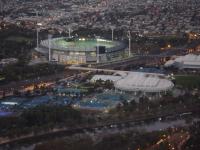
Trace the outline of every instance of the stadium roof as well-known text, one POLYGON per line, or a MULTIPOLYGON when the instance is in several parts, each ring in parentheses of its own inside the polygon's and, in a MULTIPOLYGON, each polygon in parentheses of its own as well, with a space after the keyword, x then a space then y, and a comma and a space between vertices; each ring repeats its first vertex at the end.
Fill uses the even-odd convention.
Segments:
POLYGON ((109 75, 94 75, 92 79, 90 80, 93 82, 97 81, 98 80, 106 81, 107 80, 115 82, 116 81, 120 80, 122 77, 121 76, 109 75))
POLYGON ((180 68, 200 68, 200 55, 188 54, 188 55, 177 57, 176 59, 167 61, 165 64, 166 67, 173 66, 180 68))
POLYGON ((113 81, 114 83, 115 88, 120 90, 127 91, 133 91, 152 92, 160 92, 170 90, 172 87, 173 89, 174 84, 163 75, 157 74, 148 73, 138 72, 125 72, 128 74, 125 76, 119 76, 111 75, 113 76, 107 75, 95 75, 92 79, 94 82, 94 79, 109 80, 113 81))

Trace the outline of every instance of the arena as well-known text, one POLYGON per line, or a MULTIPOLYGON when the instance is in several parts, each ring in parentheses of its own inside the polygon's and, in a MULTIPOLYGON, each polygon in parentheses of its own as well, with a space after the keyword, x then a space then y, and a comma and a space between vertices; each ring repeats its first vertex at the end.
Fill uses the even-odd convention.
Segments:
POLYGON ((181 56, 180 56, 174 59, 170 60, 165 63, 165 67, 170 67, 172 66, 176 68, 183 69, 199 69, 200 67, 200 55, 188 54, 189 55, 181 56))
POLYGON ((58 38, 54 38, 41 41, 40 46, 37 50, 42 53, 45 54, 50 57, 50 61, 56 61, 65 64, 80 64, 102 62, 111 61, 115 59, 119 59, 126 56, 125 55, 126 51, 125 52, 126 46, 123 42, 115 41, 108 40, 99 38, 100 39, 84 38, 71 38, 62 37, 58 38))
POLYGON ((172 82, 165 77, 165 75, 161 74, 149 73, 137 72, 119 71, 112 75, 96 75, 90 80, 93 82, 100 79, 104 81, 108 80, 113 81, 115 88, 121 91, 134 92, 155 93, 165 92, 172 89, 174 85, 172 82))

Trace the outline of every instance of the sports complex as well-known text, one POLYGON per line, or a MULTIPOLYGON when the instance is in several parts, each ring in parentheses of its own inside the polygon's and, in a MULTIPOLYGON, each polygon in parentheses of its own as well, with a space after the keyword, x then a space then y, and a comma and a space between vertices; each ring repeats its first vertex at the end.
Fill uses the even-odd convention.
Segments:
POLYGON ((126 47, 127 47, 125 43, 119 41, 105 40, 107 39, 97 38, 75 38, 69 37, 71 38, 62 37, 58 37, 60 38, 53 38, 41 41, 40 46, 41 47, 36 50, 47 56, 49 56, 49 60, 52 61, 56 61, 65 64, 80 64, 102 62, 111 61, 114 59, 120 58, 125 56, 125 52, 126 47))
POLYGON ((127 72, 119 71, 112 75, 95 75, 92 79, 93 83, 94 82, 99 79, 104 81, 109 80, 113 82, 116 89, 121 90, 119 91, 134 92, 155 93, 160 93, 165 92, 172 89, 174 86, 173 82, 169 81, 166 76, 162 74, 149 73, 135 72, 131 72, 125 71, 127 72))
POLYGON ((178 56, 177 58, 170 60, 165 63, 165 67, 170 67, 172 66, 176 68, 183 69, 199 69, 200 67, 200 55, 188 54, 189 55, 182 56, 178 56))

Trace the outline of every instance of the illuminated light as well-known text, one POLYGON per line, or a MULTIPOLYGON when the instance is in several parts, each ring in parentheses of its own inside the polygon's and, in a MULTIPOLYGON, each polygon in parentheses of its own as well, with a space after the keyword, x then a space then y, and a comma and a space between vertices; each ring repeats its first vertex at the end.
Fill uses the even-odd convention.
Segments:
POLYGON ((159 140, 156 144, 158 145, 164 141, 162 138, 161 140, 159 140))
POLYGON ((171 45, 169 44, 166 46, 169 48, 171 48, 171 45))
POLYGON ((106 110, 105 108, 104 113, 108 113, 109 112, 107 108, 106 110))
POLYGON ((38 26, 42 26, 42 23, 37 23, 38 26))
POLYGON ((98 42, 107 42, 107 40, 103 39, 97 39, 98 42))
POLYGON ((19 103, 15 102, 1 102, 1 104, 6 105, 17 105, 19 103))

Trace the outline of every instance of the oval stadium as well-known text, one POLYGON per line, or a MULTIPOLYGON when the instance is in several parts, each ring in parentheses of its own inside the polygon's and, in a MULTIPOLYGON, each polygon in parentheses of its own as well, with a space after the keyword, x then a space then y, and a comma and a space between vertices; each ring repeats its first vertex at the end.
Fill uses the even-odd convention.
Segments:
POLYGON ((59 38, 54 38, 41 41, 40 46, 41 47, 36 50, 48 56, 50 61, 56 61, 65 64, 80 64, 102 62, 110 61, 124 57, 125 55, 126 44, 122 42, 118 41, 113 41, 100 38, 99 39, 85 38, 71 38, 61 37, 59 38))

